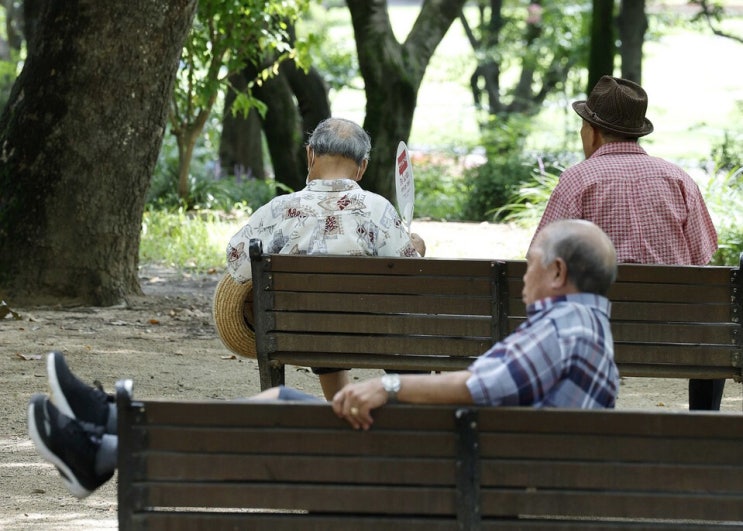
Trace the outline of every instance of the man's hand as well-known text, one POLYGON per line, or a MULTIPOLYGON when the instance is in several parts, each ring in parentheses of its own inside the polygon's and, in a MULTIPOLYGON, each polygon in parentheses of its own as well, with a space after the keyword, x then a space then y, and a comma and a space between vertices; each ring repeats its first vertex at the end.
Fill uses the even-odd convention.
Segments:
POLYGON ((411 242, 413 246, 422 258, 424 255, 425 257, 426 247, 424 240, 416 233, 411 233, 410 236, 411 242))
POLYGON ((334 396, 332 404, 333 410, 339 417, 344 418, 356 429, 368 430, 374 422, 370 411, 387 403, 388 393, 384 389, 379 378, 374 378, 366 381, 347 385, 334 396))

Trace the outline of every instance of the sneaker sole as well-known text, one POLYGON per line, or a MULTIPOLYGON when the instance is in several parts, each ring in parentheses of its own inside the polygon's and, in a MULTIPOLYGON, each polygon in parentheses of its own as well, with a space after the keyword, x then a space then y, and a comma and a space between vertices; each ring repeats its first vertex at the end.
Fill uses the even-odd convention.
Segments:
POLYGON ((66 416, 75 419, 77 419, 65 396, 59 383, 58 376, 56 372, 55 353, 50 353, 47 357, 47 368, 48 380, 51 391, 51 399, 55 406, 66 416))
POLYGON ((54 465, 60 473, 61 478, 67 489, 76 497, 80 499, 84 498, 90 495, 92 491, 88 490, 79 483, 75 478, 75 476, 67 465, 47 447, 40 434, 39 428, 36 423, 35 403, 29 403, 28 412, 29 434, 37 450, 42 457, 54 465))

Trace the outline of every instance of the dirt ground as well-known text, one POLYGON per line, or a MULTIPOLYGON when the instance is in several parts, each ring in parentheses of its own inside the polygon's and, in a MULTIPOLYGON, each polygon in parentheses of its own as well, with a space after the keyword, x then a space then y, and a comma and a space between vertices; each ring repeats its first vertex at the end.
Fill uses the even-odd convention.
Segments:
MULTIPOLYGON (((51 307, 17 308, 8 303, 21 316, 20 320, 0 319, 0 530, 73 529, 109 529, 117 527, 116 478, 85 500, 79 501, 68 494, 58 477, 56 470, 37 455, 27 434, 26 408, 33 392, 47 392, 44 355, 51 350, 61 350, 75 372, 87 381, 98 380, 110 391, 118 378, 133 378, 136 398, 226 399, 251 395, 259 391, 257 365, 254 360, 237 358, 225 349, 216 335, 211 316, 211 296, 221 273, 197 275, 151 266, 142 266, 140 277, 145 296, 133 298, 123 305, 109 308, 77 307, 73 308, 51 307)), ((429 257, 522 258, 532 236, 521 228, 505 225, 422 222, 415 220, 412 228, 427 241, 429 257)), ((631 378, 622 380, 618 408, 683 410, 687 408, 686 381, 631 378)), ((288 368, 287 384, 321 395, 316 378, 304 368, 288 368)), ((723 410, 740 411, 743 404, 741 386, 728 381, 723 404, 723 410)), ((375 375, 376 371, 352 371, 355 379, 375 375)))

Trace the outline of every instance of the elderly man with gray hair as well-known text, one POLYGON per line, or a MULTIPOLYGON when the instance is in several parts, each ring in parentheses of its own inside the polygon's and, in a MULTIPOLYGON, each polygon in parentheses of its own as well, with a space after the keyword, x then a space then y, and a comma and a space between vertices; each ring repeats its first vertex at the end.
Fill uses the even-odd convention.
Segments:
MULTIPOLYGON (((262 240, 264 251, 271 254, 319 254, 417 257, 425 254, 425 244, 418 235, 407 233, 396 210, 388 200, 381 196, 362 189, 358 184, 367 168, 371 146, 370 136, 354 122, 339 118, 330 118, 320 122, 312 133, 306 146, 308 171, 306 188, 294 193, 278 196, 255 212, 246 224, 231 238, 227 250, 227 271, 237 283, 245 283, 251 279, 251 267, 248 253, 250 239, 262 240)), ((319 375, 324 395, 329 399, 348 382, 347 371, 333 368, 312 368, 313 372, 319 375)))

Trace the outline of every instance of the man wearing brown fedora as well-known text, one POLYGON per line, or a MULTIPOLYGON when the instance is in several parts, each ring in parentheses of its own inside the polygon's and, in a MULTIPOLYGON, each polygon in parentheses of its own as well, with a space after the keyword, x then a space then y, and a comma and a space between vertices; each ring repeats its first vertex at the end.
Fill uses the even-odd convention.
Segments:
MULTIPOLYGON (((591 92, 587 101, 577 101, 572 104, 574 110, 583 119, 580 134, 586 159, 563 172, 549 200, 536 233, 552 222, 561 219, 585 219, 593 222, 605 231, 615 245, 619 262, 694 265, 707 265, 717 248, 717 234, 698 186, 686 172, 676 165, 657 157, 651 157, 638 143, 638 139, 653 132, 653 124, 645 117, 649 98, 644 89, 632 81, 604 75, 591 92)), ((693 380, 689 381, 689 409, 719 410, 725 380, 693 380)))

